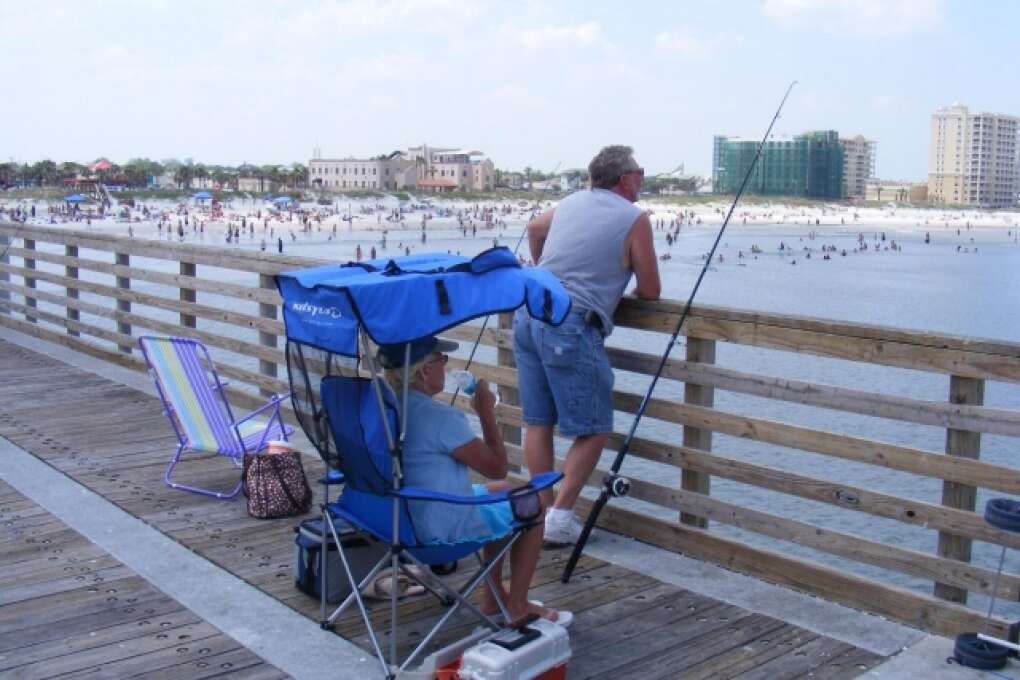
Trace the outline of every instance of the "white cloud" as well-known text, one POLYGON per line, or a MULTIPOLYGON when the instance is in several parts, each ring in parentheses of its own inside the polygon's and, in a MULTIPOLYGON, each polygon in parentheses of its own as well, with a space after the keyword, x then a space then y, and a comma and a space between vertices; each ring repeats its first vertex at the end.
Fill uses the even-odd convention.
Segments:
POLYGON ((523 48, 530 50, 560 47, 587 47, 596 46, 602 43, 603 37, 601 25, 593 21, 576 24, 549 25, 525 27, 509 25, 505 25, 500 28, 500 32, 523 48))
POLYGON ((237 9, 239 15, 235 23, 227 29, 226 40, 233 45, 263 45, 269 42, 291 46, 296 43, 306 43, 314 41, 336 41, 337 39, 391 33, 395 36, 409 30, 447 35, 454 35, 468 22, 480 14, 486 6, 483 2, 458 2, 454 0, 324 0, 313 4, 301 4, 281 3, 275 12, 252 12, 248 5, 239 5, 237 9))
POLYGON ((722 46, 726 44, 738 44, 743 42, 742 36, 727 33, 725 34, 699 35, 689 29, 684 28, 658 33, 654 39, 655 46, 660 52, 695 59, 705 58, 712 55, 722 46))
POLYGON ((867 37, 879 38, 931 31, 944 23, 944 0, 764 0, 763 13, 781 25, 792 28, 825 30, 831 32, 848 32, 867 37))

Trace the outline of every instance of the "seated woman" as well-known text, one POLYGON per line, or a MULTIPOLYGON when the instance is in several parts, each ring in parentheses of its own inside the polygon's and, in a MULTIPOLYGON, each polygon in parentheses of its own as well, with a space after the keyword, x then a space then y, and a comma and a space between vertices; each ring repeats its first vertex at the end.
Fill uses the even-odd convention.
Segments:
MULTIPOLYGON (((494 412, 495 398, 486 381, 479 380, 471 404, 480 419, 483 438, 476 437, 463 412, 431 398, 443 390, 448 352, 458 348, 456 343, 430 336, 411 344, 407 410, 404 421, 407 428, 403 452, 404 480, 406 485, 463 496, 508 490, 511 486, 503 480, 472 486, 469 479, 469 468, 492 480, 501 480, 507 474, 507 455, 494 412)), ((438 502, 410 501, 409 506, 414 517, 416 532, 422 541, 441 543, 492 539, 484 548, 487 559, 495 554, 509 533, 513 519, 508 502, 482 505, 457 505, 438 502)), ((511 576, 509 593, 502 582, 502 560, 492 570, 493 579, 513 623, 532 613, 567 626, 573 616, 568 612, 549 609, 527 599, 527 594, 536 566, 542 541, 542 527, 540 523, 519 537, 510 550, 511 576)), ((402 395, 405 352, 404 345, 381 346, 378 356, 388 380, 398 395, 402 395)), ((492 591, 485 587, 482 611, 490 616, 500 612, 492 591)))

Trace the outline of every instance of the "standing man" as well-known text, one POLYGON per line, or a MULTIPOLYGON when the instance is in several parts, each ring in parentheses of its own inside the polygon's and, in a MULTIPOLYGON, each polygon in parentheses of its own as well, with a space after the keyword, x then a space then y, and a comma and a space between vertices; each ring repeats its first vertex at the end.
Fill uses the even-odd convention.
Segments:
POLYGON ((531 474, 554 469, 553 429, 558 423, 561 435, 574 438, 563 469, 564 478, 554 499, 549 490, 542 501, 548 509, 545 521, 545 541, 553 544, 571 544, 577 541, 583 524, 573 515, 573 505, 599 459, 608 434, 613 428, 612 374, 603 341, 612 332, 614 311, 633 273, 636 277, 635 296, 649 300, 658 300, 661 288, 650 220, 636 205, 645 172, 634 160, 631 146, 606 146, 590 162, 591 189, 576 192, 529 222, 527 230, 532 260, 559 277, 572 299, 572 311, 558 328, 532 320, 527 313, 517 313, 514 323, 514 349, 524 421, 527 425, 524 454, 531 474))

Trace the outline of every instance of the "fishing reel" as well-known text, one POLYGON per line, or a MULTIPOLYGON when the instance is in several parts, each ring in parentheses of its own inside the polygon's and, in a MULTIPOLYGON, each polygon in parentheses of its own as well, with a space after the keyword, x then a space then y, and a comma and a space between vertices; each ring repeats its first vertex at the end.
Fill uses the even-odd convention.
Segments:
POLYGON ((613 497, 622 497, 629 494, 631 487, 631 483, 629 479, 613 473, 605 475, 603 482, 609 495, 613 497))

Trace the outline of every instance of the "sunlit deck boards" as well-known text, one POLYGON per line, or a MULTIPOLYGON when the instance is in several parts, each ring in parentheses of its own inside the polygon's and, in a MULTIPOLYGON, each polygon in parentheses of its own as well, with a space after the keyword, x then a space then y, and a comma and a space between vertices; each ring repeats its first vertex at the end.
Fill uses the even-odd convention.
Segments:
POLYGON ((0 676, 17 678, 88 677, 176 678, 187 680, 216 677, 270 680, 289 677, 153 586, 33 502, 0 481, 0 676))
MULTIPOLYGON (((246 517, 243 497, 227 502, 168 489, 160 478, 175 444, 157 399, 12 344, 0 341, 0 434, 190 549, 313 619, 318 619, 318 603, 295 590, 290 575, 293 552, 293 526, 300 520, 260 521, 246 517)), ((847 644, 657 581, 653 578, 585 556, 571 584, 558 583, 565 551, 544 551, 531 596, 556 607, 573 610, 571 677, 698 678, 736 678, 853 677, 876 665, 882 658, 847 644)), ((188 459, 178 468, 181 481, 196 481, 228 487, 238 474, 225 459, 188 459)), ((442 614, 438 605, 425 597, 404 602, 400 644, 406 648, 419 638, 426 622, 442 614)), ((53 602, 63 602, 70 618, 89 616, 88 600, 56 592, 53 602)), ((337 632, 363 646, 366 642, 360 622, 349 615, 337 623, 337 632)), ((84 539, 55 527, 49 527, 83 555, 102 555, 84 539)), ((32 642, 25 626, 4 633, 5 644, 23 647, 32 642)), ((474 625, 464 618, 460 628, 448 630, 441 642, 462 634, 474 625)), ((310 479, 317 477, 322 467, 314 461, 307 465, 310 479)), ((19 584, 16 571, 0 577, 13 580, 17 588, 35 586, 19 584)), ((0 620, 9 619, 8 605, 0 608, 0 620)), ((372 615, 385 618, 383 606, 372 615)), ((120 574, 111 563, 103 568, 120 574)))

